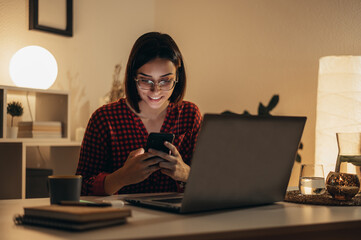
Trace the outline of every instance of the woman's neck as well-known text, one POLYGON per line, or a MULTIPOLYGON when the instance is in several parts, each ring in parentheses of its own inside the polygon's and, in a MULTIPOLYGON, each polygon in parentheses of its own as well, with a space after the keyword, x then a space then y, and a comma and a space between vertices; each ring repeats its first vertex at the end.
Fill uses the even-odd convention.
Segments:
POLYGON ((162 107, 156 109, 152 108, 149 107, 144 101, 140 101, 139 104, 140 113, 137 113, 138 116, 143 119, 153 120, 155 119, 164 118, 169 102, 167 102, 161 106, 162 107))

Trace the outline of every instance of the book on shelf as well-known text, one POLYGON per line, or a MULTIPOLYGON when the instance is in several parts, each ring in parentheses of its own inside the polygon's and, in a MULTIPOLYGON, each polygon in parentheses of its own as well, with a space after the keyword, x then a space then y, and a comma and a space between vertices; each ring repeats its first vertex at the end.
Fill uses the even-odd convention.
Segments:
POLYGON ((23 121, 18 123, 18 137, 21 138, 61 138, 62 136, 62 125, 60 121, 23 121))
POLYGON ((28 131, 46 131, 44 132, 51 131, 49 132, 56 131, 60 131, 62 130, 61 125, 59 126, 34 126, 28 125, 30 126, 26 126, 22 125, 24 126, 19 126, 20 131, 21 130, 28 131))
POLYGON ((61 138, 62 136, 61 132, 38 132, 34 131, 28 132, 30 131, 19 131, 17 137, 20 138, 61 138))
POLYGON ((32 207, 24 207, 24 215, 18 215, 14 217, 14 222, 19 225, 21 224, 34 225, 71 230, 84 230, 108 226, 118 224, 122 224, 126 222, 127 218, 131 216, 131 210, 127 208, 99 207, 73 206, 51 205, 46 206, 32 207))
POLYGON ((20 121, 22 122, 18 122, 18 126, 24 126, 41 127, 56 127, 60 126, 61 128, 61 122, 59 121, 20 121))

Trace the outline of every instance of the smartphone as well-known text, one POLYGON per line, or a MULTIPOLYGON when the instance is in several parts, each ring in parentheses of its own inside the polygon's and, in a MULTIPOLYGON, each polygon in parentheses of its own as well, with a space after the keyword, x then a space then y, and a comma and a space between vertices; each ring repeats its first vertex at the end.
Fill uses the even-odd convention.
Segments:
POLYGON ((165 141, 167 141, 171 143, 173 143, 174 138, 174 134, 166 133, 150 133, 148 137, 146 147, 145 146, 145 151, 149 151, 147 150, 151 148, 153 149, 165 152, 165 153, 169 153, 170 150, 164 144, 165 141))

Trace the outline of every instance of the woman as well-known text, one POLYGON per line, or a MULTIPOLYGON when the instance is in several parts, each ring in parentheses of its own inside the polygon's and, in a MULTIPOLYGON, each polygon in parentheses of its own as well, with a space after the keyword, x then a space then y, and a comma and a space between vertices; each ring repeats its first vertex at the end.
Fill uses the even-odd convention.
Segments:
POLYGON ((182 55, 173 39, 169 35, 156 32, 151 32, 143 35, 136 41, 131 51, 127 66, 125 77, 125 87, 126 97, 116 102, 105 105, 96 110, 89 121, 83 141, 77 170, 77 174, 83 175, 82 195, 110 195, 116 193, 166 192, 183 191, 183 187, 188 178, 190 167, 190 162, 200 127, 201 115, 197 106, 191 102, 183 101, 186 85, 186 75, 182 55), (158 132, 173 133, 175 137, 173 144, 168 142, 163 143, 170 149, 170 154, 151 149, 147 152, 143 151, 150 132, 158 132))

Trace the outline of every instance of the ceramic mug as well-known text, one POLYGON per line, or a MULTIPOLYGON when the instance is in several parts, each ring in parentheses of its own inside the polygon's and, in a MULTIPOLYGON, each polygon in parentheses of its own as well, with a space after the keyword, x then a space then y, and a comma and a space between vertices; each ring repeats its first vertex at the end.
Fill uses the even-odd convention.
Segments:
POLYGON ((52 204, 59 204, 61 200, 62 201, 78 201, 80 200, 81 190, 82 176, 80 175, 50 175, 52 176, 48 176, 49 190, 50 202, 52 204))

